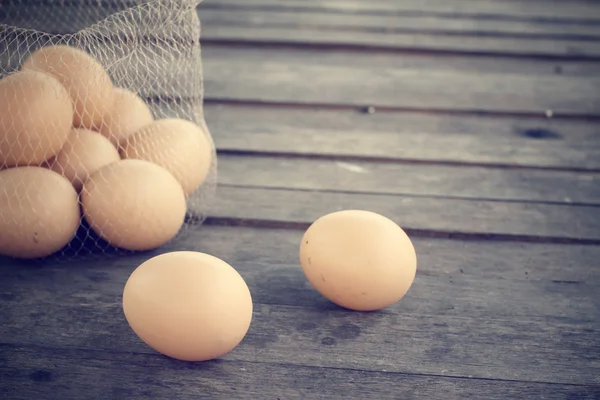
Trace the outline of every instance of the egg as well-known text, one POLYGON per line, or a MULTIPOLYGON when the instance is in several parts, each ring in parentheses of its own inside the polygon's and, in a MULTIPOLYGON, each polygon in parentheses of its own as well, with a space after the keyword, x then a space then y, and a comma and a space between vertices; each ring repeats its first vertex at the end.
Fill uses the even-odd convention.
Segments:
POLYGON ((122 158, 140 159, 152 162, 163 167, 173 174, 182 186, 186 196, 192 194, 204 181, 208 175, 212 161, 212 146, 204 132, 198 125, 186 120, 172 118, 158 120, 134 133, 122 146, 120 153, 122 158))
POLYGON ((61 149, 69 134, 73 117, 73 106, 67 90, 54 77, 33 71, 12 73, 0 81, 0 167, 11 167, 21 165, 38 165, 52 157, 61 149))
POLYGON ((410 238, 396 223, 379 214, 362 210, 345 210, 328 214, 316 220, 307 230, 303 236, 300 247, 300 261, 304 274, 315 289, 332 302, 344 308, 360 311, 372 311, 384 308, 397 302, 407 293, 415 278, 417 265, 416 253, 410 238))
POLYGON ((123 308, 126 319, 137 336, 148 345, 158 352, 173 358, 188 361, 204 361, 220 357, 231 351, 240 344, 250 327, 253 308, 251 294, 244 280, 236 270, 221 259, 205 253, 180 251, 163 254, 150 259, 139 266, 130 276, 126 283, 123 293, 123 308))
POLYGON ((84 183, 81 193, 81 200, 84 216, 93 231, 98 235, 113 245, 127 250, 142 251, 157 248, 174 238, 182 227, 186 212, 186 199, 181 187, 175 178, 164 168, 144 160, 120 160, 100 168, 90 175, 84 183))
POLYGON ((80 191, 85 180, 94 172, 100 168, 113 162, 120 160, 119 154, 116 148, 112 145, 108 139, 96 132, 79 128, 74 128, 62 149, 49 164, 49 168, 56 172, 61 174, 70 180, 76 190, 80 191))
POLYGON ((128 137, 143 127, 153 122, 154 118, 150 109, 143 99, 133 92, 123 88, 115 88, 113 91, 113 106, 110 112, 106 114, 98 130, 114 144, 117 148, 120 143, 125 142, 128 137))
POLYGON ((73 101, 75 110, 72 123, 74 127, 82 127, 90 129, 100 126, 103 116, 112 108, 113 94, 113 85, 109 76, 100 63, 90 55, 79 49, 64 45, 45 46, 32 53, 24 62, 21 68, 22 71, 31 70, 46 73, 58 79, 68 91, 73 101))
POLYGON ((6 256, 25 259, 39 258, 51 255, 65 247, 74 237, 80 224, 81 218, 78 196, 71 184, 67 179, 52 171, 41 167, 33 166, 26 166, 7 169, 0 171, 0 254, 6 256))

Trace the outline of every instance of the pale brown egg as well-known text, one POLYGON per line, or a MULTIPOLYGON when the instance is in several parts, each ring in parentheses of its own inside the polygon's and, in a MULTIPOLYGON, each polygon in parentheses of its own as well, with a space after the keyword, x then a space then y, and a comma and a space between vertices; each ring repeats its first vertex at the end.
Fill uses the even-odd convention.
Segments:
POLYGON ((57 78, 68 91, 73 101, 75 110, 73 120, 73 126, 91 129, 100 126, 103 117, 112 107, 113 95, 113 85, 109 76, 100 63, 90 55, 83 51, 76 48, 63 45, 55 45, 41 48, 30 55, 23 63, 21 70, 33 70, 49 74, 57 78))
POLYGON ((95 233, 113 245, 128 250, 142 251, 156 248, 166 243, 176 236, 183 224, 187 208, 185 195, 177 180, 164 168, 144 160, 121 160, 107 165, 97 170, 85 181, 81 194, 81 199, 84 216, 95 233))
POLYGON ((253 308, 251 294, 244 280, 236 270, 224 261, 208 254, 195 252, 173 252, 160 255, 150 259, 142 264, 130 275, 123 292, 123 308, 125 316, 132 329, 144 342, 155 350, 170 357, 186 361, 204 361, 220 357, 229 352, 239 345, 249 329, 251 323, 253 308))
POLYGON ((71 181, 75 189, 79 192, 88 176, 100 168, 113 162, 121 160, 119 154, 116 148, 112 145, 108 139, 96 132, 79 128, 74 128, 62 149, 49 164, 49 168, 56 172, 61 174, 71 181))
POLYGON ((154 121, 152 113, 147 104, 135 93, 129 90, 122 88, 115 88, 113 91, 113 106, 110 112, 106 114, 99 129, 99 131, 113 143, 117 147, 126 141, 128 137, 140 129, 154 121))
POLYGON ((416 274, 417 260, 415 250, 410 239, 398 225, 389 219, 376 213, 360 210, 347 210, 328 214, 316 220, 304 234, 300 247, 300 260, 302 268, 308 280, 322 295, 338 305, 352 310, 369 311, 381 309, 396 303, 407 293, 413 282, 416 274))
POLYGON ((41 167, 31 166, 0 170, 0 254, 16 258, 30 259, 48 256, 64 248, 74 237, 81 221, 81 217, 78 196, 71 184, 67 179, 52 171, 41 167))
POLYGON ((193 193, 204 181, 208 175, 212 161, 212 147, 202 128, 189 121, 180 119, 162 119, 144 127, 131 136, 122 146, 120 153, 122 158, 140 159, 152 162, 163 167, 173 174, 180 183, 187 197, 193 193))
POLYGON ((14 73, 0 80, 0 167, 10 167, 20 165, 38 165, 52 157, 61 149, 69 134, 73 117, 73 106, 67 90, 54 78, 48 75, 32 71, 14 73))

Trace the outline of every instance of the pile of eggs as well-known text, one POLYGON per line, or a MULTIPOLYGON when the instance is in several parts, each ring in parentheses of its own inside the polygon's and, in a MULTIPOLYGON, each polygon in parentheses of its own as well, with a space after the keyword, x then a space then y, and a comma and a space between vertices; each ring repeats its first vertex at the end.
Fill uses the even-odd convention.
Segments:
MULTIPOLYGON (((83 51, 65 46, 49 46, 36 51, 26 59, 20 70, 0 80, 0 255, 22 258, 44 257, 60 250, 72 240, 84 219, 96 234, 114 246, 130 250, 146 250, 158 247, 173 238, 180 230, 185 218, 187 199, 205 182, 212 164, 212 144, 207 133, 190 121, 175 118, 155 119, 145 102, 135 93, 115 86, 99 62, 83 51)), ((199 361, 220 357, 238 346, 249 329, 253 313, 251 292, 241 275, 229 264, 209 254, 182 251, 162 254, 145 261, 129 276, 123 291, 123 309, 127 322, 140 339, 160 353, 180 360, 199 361)), ((416 272, 416 252, 406 233, 392 221, 378 214, 357 210, 346 210, 325 215, 314 222, 302 237, 299 254, 301 267, 310 284, 326 298, 344 308, 360 311, 371 311, 384 308, 400 300, 412 285, 416 272)))
POLYGON ((50 255, 64 248, 73 240, 84 218, 95 233, 112 245, 127 250, 146 250, 156 248, 172 239, 182 227, 187 209, 187 199, 206 181, 212 162, 212 144, 207 133, 193 122, 177 118, 155 119, 148 105, 135 92, 115 86, 107 72, 97 60, 82 50, 64 45, 43 47, 31 54, 17 71, 0 80, 0 255, 18 258, 38 258, 50 255))

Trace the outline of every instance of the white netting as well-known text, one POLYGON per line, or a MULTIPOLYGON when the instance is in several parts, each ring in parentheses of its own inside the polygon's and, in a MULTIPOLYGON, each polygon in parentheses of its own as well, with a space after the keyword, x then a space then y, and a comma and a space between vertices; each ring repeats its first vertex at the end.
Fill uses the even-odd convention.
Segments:
POLYGON ((214 145, 203 115, 203 87, 200 48, 200 23, 196 9, 200 0, 0 0, 0 255, 22 258, 35 258, 52 255, 61 258, 101 253, 117 249, 132 251, 154 249, 183 233, 188 225, 202 223, 216 186, 216 155, 214 145))

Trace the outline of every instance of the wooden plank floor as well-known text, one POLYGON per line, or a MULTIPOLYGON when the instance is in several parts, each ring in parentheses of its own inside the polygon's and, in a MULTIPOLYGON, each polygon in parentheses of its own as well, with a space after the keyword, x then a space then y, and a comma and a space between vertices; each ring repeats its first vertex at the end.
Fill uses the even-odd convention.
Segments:
MULTIPOLYGON (((153 252, 113 258, 31 265, 0 258, 0 399, 524 399, 600 399, 600 3, 591 1, 511 0, 378 0, 206 0, 200 5, 206 97, 205 114, 219 151, 219 189, 207 223, 191 229, 188 236, 153 252), (134 335, 122 314, 121 294, 130 272, 151 256, 176 249, 208 252, 232 264, 247 281, 255 302, 252 325, 241 345, 221 359, 203 363, 182 363, 157 354, 134 335), (303 231, 320 215, 349 207, 367 209, 387 215, 406 229, 416 246, 419 262, 416 280, 405 298, 393 306, 375 313, 355 313, 335 307, 310 287, 299 266, 298 249, 303 231)), ((48 19, 48 30, 61 31, 48 19)), ((178 91, 176 70, 171 88, 178 91)))

